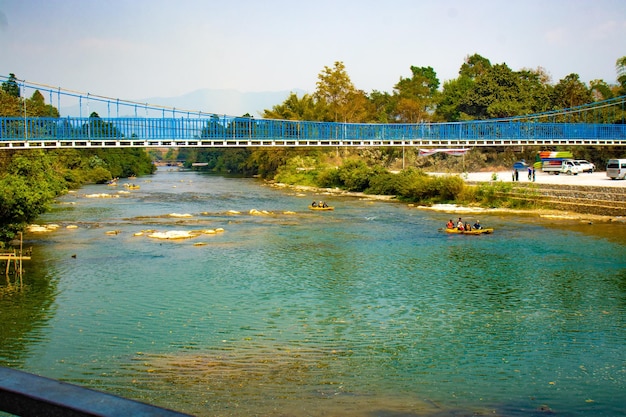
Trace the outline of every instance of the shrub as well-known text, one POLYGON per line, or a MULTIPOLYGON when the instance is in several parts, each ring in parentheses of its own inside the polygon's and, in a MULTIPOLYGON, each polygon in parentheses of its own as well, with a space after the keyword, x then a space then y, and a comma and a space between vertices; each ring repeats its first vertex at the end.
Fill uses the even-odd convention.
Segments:
POLYGON ((100 184, 105 183, 110 180, 112 176, 108 169, 101 166, 97 166, 87 172, 85 178, 87 182, 96 183, 100 184))
POLYGON ((399 174, 395 174, 388 172, 382 172, 384 173, 379 173, 372 177, 369 181, 369 187, 365 190, 367 194, 386 195, 399 195, 399 186, 402 179, 399 174))
POLYGON ((488 183, 482 183, 474 187, 474 197, 477 202, 484 206, 493 207, 503 206, 508 199, 508 195, 512 189, 512 184, 499 181, 498 182, 488 183))
POLYGON ((336 168, 330 168, 319 171, 317 174, 316 180, 316 184, 318 187, 329 188, 333 188, 342 186, 341 180, 339 176, 339 170, 336 168))
POLYGON ((366 190, 369 186, 370 177, 372 172, 365 162, 358 160, 348 160, 337 170, 339 171, 338 175, 344 188, 350 191, 356 191, 358 192, 366 190))

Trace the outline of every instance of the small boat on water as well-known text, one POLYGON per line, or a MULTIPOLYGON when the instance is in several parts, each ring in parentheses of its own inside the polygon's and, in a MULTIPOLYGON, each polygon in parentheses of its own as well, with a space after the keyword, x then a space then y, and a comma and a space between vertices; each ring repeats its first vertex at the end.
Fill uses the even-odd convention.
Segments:
POLYGON ((325 206, 327 207, 321 206, 309 206, 310 211, 311 210, 320 211, 330 211, 334 210, 334 207, 330 206, 325 206))
POLYGON ((492 234, 494 230, 493 228, 473 229, 468 231, 464 230, 460 230, 457 228, 446 228, 445 231, 446 233, 457 234, 468 234, 473 235, 488 234, 492 234))

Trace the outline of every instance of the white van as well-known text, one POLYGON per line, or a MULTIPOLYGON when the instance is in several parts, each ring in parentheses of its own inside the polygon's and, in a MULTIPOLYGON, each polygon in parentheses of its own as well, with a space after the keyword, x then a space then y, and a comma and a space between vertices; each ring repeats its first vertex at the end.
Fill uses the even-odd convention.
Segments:
POLYGON ((610 159, 607 164, 606 175, 612 179, 624 179, 626 176, 626 159, 610 159))

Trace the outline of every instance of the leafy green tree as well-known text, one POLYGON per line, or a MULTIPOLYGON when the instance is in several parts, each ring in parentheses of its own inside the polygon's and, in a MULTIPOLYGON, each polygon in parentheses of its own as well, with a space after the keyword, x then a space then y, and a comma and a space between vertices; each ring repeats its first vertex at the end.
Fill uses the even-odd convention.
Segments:
POLYGON ((474 55, 466 57, 459 71, 459 76, 465 76, 471 79, 475 79, 486 73, 492 66, 489 60, 485 58, 478 54, 474 54, 474 55))
MULTIPOLYGON (((219 117, 215 115, 213 115, 201 132, 201 138, 217 138, 224 137, 226 133, 226 128, 219 117)), ((169 160, 168 156, 166 154, 165 159, 169 160)))
POLYGON ((518 80, 513 71, 505 64, 498 64, 488 68, 484 73, 476 77, 474 84, 466 96, 461 99, 459 106, 459 110, 471 116, 476 119, 484 119, 504 117, 520 114, 519 110, 520 104, 516 97, 519 92, 519 85, 518 80))
POLYGON ((228 149, 224 149, 220 158, 219 159, 215 169, 219 172, 238 174, 253 174, 246 169, 246 162, 249 156, 250 152, 247 148, 230 148, 228 149))
POLYGON ((16 77, 13 73, 9 73, 9 77, 6 81, 2 83, 2 90, 9 95, 15 97, 20 97, 20 90, 16 77))
POLYGON ((0 173, 0 212, 0 241, 5 241, 13 238, 18 231, 23 230, 25 226, 45 211, 52 199, 65 188, 65 183, 53 167, 50 156, 41 150, 29 150, 16 152, 11 155, 10 160, 5 166, 4 172, 0 173))
POLYGON ((555 86, 552 95, 552 104, 554 109, 569 108, 589 103, 593 101, 591 92, 584 83, 580 81, 579 75, 573 73, 568 75, 555 86))
POLYGON ((92 112, 89 117, 89 121, 82 126, 82 131, 83 135, 86 135, 91 138, 120 138, 125 137, 117 128, 114 124, 107 122, 103 121, 100 117, 97 112, 92 112))
POLYGON ((16 117, 23 116, 24 113, 20 114, 23 109, 21 105, 21 99, 12 95, 8 93, 3 90, 0 90, 0 117, 16 117))
POLYGON ((372 121, 380 123, 391 123, 394 117, 395 101, 396 101, 393 96, 386 92, 381 92, 374 90, 369 96, 370 103, 373 113, 372 121))
MULTIPOLYGON (((529 70, 513 71, 505 64, 498 64, 488 67, 478 74, 474 80, 466 84, 468 88, 464 95, 460 96, 456 110, 460 114, 464 113, 475 119, 501 118, 534 113, 550 109, 550 95, 552 90, 546 82, 545 74, 538 70, 529 70)), ((453 114, 453 108, 448 110, 448 114, 453 114)), ((447 97, 442 101, 447 105, 447 97)))
POLYGON ((370 122, 375 120, 374 109, 366 93, 361 90, 356 90, 347 95, 348 100, 346 105, 343 109, 344 113, 344 120, 351 123, 363 123, 370 122))
POLYGON ((492 66, 489 60, 478 54, 474 54, 465 58, 464 62, 459 70, 459 78, 444 82, 443 90, 436 110, 435 115, 439 120, 450 121, 471 120, 476 118, 474 107, 465 102, 467 97, 475 86, 475 80, 486 73, 492 66))
POLYGON ((237 117, 230 121, 226 129, 226 138, 241 138, 250 137, 255 135, 256 127, 256 123, 253 117, 248 114, 246 114, 241 117, 237 117))
POLYGON ((281 168, 286 167, 295 160, 300 161, 309 161, 313 159, 320 161, 322 153, 316 150, 309 150, 293 148, 278 148, 274 149, 258 148, 251 151, 245 165, 247 172, 255 172, 263 178, 272 178, 278 173, 281 168))
POLYGON ((523 69, 516 72, 519 82, 519 88, 518 101, 522 104, 519 115, 542 112, 550 110, 550 95, 553 88, 550 84, 550 77, 543 68, 539 67, 536 69, 523 69))
POLYGON ((321 102, 316 101, 310 94, 304 94, 300 99, 293 91, 286 100, 282 104, 276 105, 270 110, 264 110, 263 117, 269 119, 299 120, 308 121, 323 121, 326 117, 326 106, 321 102))
POLYGON ((28 117, 42 117, 59 118, 60 114, 57 108, 49 104, 46 104, 44 97, 37 89, 33 94, 30 99, 27 99, 25 105, 26 113, 28 117))
POLYGON ((458 78, 444 82, 443 89, 439 103, 435 112, 435 115, 439 120, 450 121, 468 120, 472 118, 462 111, 460 105, 461 101, 466 97, 474 86, 474 82, 470 77, 461 75, 458 78))
POLYGON ((439 81, 432 67, 419 67, 411 66, 412 78, 401 78, 394 88, 394 94, 396 101, 394 114, 397 121, 403 123, 417 123, 430 120, 436 104, 438 93, 439 81))
POLYGON ((199 153, 199 149, 194 147, 194 148, 188 147, 183 147, 178 149, 178 160, 184 160, 184 166, 188 168, 192 167, 192 164, 198 162, 199 153))
POLYGON ((360 122, 369 117, 370 113, 367 97, 364 92, 356 89, 349 77, 342 62, 335 62, 334 68, 324 67, 324 69, 318 76, 317 88, 314 94, 314 98, 328 107, 327 121, 344 122, 360 122))
POLYGON ((85 157, 89 158, 91 168, 95 169, 99 167, 105 167, 110 173, 110 177, 121 177, 126 178, 130 176, 152 174, 156 168, 153 164, 147 152, 142 148, 100 148, 98 149, 85 149, 81 151, 85 157))

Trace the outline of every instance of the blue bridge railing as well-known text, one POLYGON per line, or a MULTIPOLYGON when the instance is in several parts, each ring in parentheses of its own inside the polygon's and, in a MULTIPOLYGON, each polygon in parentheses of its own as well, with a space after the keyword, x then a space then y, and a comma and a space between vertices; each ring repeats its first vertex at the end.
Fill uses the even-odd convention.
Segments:
POLYGON ((26 142, 71 142, 73 146, 102 146, 98 142, 108 141, 121 142, 130 141, 148 146, 154 141, 161 145, 166 141, 182 142, 190 146, 254 146, 277 145, 307 146, 322 145, 327 142, 348 146, 384 145, 421 144, 445 144, 449 142, 461 142, 468 145, 528 144, 537 143, 605 144, 609 145, 626 144, 626 124, 578 123, 558 123, 527 121, 488 121, 445 123, 401 124, 362 124, 259 119, 222 116, 207 118, 136 118, 132 117, 112 118, 0 118, 0 147, 5 142, 17 143, 26 142))
MULTIPOLYGON (((210 147, 289 146, 502 146, 525 145, 626 145, 626 95, 571 108, 504 119, 447 123, 387 124, 325 122, 261 119, 250 117, 237 117, 163 107, 75 92, 29 82, 12 80, 19 87, 23 108, 21 117, 0 117, 0 148, 117 147, 122 146, 145 147, 174 147, 187 146, 210 147), (27 91, 38 91, 58 107, 46 106, 51 114, 62 108, 62 101, 73 105, 72 112, 79 116, 49 117, 30 117, 27 107, 27 91)), ((0 81, 9 79, 0 75, 0 81)))

